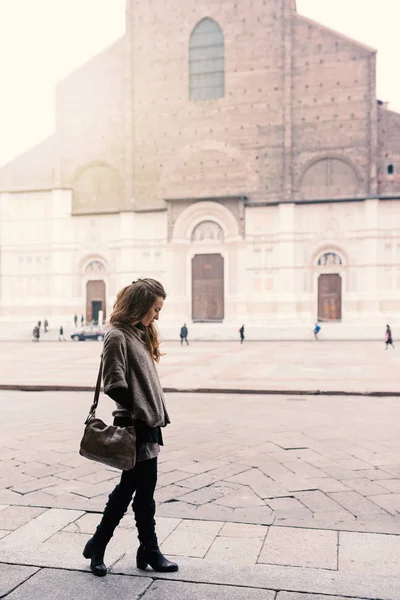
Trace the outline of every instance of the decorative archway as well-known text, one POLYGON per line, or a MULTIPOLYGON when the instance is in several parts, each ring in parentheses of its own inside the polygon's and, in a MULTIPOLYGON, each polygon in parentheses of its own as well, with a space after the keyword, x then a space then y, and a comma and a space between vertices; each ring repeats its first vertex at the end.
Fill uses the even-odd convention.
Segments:
POLYGON ((107 272, 104 264, 99 260, 95 259, 86 264, 84 271, 84 276, 86 284, 86 323, 99 323, 99 313, 102 312, 104 320, 106 317, 106 284, 107 272))
POLYGON ((343 259, 341 255, 335 251, 329 250, 321 253, 318 257, 316 262, 316 266, 318 281, 318 321, 329 322, 341 321, 342 317, 342 275, 343 259))
POLYGON ((300 178, 299 191, 300 197, 305 200, 351 198, 359 195, 360 179, 357 170, 353 163, 346 158, 339 156, 323 156, 312 160, 306 166, 300 178))

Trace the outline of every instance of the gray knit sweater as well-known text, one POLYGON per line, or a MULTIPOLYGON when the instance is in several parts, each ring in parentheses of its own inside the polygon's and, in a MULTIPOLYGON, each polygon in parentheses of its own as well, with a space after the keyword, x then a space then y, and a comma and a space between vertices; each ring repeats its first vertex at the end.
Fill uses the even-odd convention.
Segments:
POLYGON ((134 420, 139 419, 151 427, 166 426, 170 421, 165 405, 163 390, 157 372, 155 363, 149 352, 145 342, 145 334, 141 329, 127 325, 122 326, 112 326, 105 335, 103 353, 103 372, 104 390, 106 394, 111 390, 117 388, 128 389, 132 395, 132 409, 130 413, 117 404, 117 410, 114 416, 131 416, 134 420))

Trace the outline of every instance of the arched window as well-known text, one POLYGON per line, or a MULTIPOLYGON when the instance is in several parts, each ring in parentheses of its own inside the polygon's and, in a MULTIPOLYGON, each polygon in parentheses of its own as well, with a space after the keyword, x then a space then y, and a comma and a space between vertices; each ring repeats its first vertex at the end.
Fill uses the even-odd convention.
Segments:
POLYGON ((193 31, 190 39, 189 56, 189 72, 190 84, 189 94, 190 100, 206 100, 224 97, 224 35, 222 30, 218 24, 210 18, 206 18, 199 22, 193 31))

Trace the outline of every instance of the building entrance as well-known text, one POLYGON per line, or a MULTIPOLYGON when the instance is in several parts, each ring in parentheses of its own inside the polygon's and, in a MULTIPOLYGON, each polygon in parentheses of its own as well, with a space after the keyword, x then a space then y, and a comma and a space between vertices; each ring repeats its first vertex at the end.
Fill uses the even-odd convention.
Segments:
POLYGON ((106 295, 105 282, 101 280, 92 280, 87 282, 87 288, 86 317, 86 321, 89 323, 98 321, 99 312, 103 310, 103 318, 107 317, 106 316, 106 295))
POLYGON ((340 321, 342 317, 342 280, 339 274, 322 274, 318 280, 318 320, 323 321, 340 321))
POLYGON ((192 260, 192 319, 199 322, 216 321, 220 321, 224 319, 224 258, 219 254, 201 254, 195 256, 192 260))

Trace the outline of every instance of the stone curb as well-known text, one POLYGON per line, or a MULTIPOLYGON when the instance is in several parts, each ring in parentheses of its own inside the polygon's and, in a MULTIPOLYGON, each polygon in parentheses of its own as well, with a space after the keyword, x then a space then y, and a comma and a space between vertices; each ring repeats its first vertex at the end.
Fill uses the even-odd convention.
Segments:
MULTIPOLYGON (((253 395, 296 396, 346 396, 369 397, 400 397, 400 391, 357 391, 335 390, 283 390, 259 389, 221 388, 183 388, 165 387, 163 389, 164 393, 201 394, 253 395)), ((95 392, 95 386, 75 385, 29 384, 0 384, 0 390, 16 391, 39 392, 65 391, 66 392, 95 392)))

